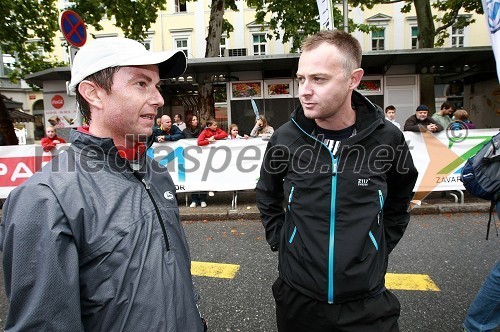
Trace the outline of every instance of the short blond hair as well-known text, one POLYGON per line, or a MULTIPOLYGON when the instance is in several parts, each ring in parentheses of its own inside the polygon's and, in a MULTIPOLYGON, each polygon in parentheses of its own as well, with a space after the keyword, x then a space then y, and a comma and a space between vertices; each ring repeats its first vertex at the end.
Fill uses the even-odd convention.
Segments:
POLYGON ((342 30, 336 30, 323 30, 314 35, 309 36, 302 41, 301 48, 302 51, 309 51, 314 49, 323 43, 327 43, 336 47, 344 57, 343 61, 343 66, 347 74, 349 74, 356 69, 361 68, 362 54, 361 46, 358 40, 348 33, 342 30))

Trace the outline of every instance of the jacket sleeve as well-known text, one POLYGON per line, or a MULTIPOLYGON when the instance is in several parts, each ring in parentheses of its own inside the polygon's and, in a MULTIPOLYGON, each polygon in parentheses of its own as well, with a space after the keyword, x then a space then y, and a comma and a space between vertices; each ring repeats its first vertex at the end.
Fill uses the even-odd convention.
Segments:
POLYGON ((251 131, 250 134, 251 137, 257 137, 258 135, 259 126, 257 122, 251 131))
POLYGON ((406 121, 404 125, 404 131, 420 132, 420 128, 416 121, 416 119, 413 115, 406 120, 406 121))
POLYGON ((216 136, 215 134, 215 139, 218 140, 224 139, 227 138, 228 134, 223 130, 219 128, 217 131, 216 136))
POLYGON ((428 118, 430 123, 432 123, 436 125, 438 129, 437 130, 436 132, 439 132, 443 130, 444 128, 439 122, 432 118, 428 118))
POLYGON ((63 329, 67 331, 83 331, 80 305, 79 262, 77 249, 68 222, 58 201, 49 187, 42 185, 20 187, 11 193, 4 206, 2 222, 0 226, 0 248, 3 252, 3 266, 6 294, 10 303, 5 325, 5 331, 54 331, 63 329))
POLYGON ((195 138, 193 134, 192 134, 187 128, 183 130, 184 138, 195 138))
POLYGON ((204 129, 200 134, 197 139, 197 145, 200 146, 204 146, 209 144, 209 142, 205 139, 206 137, 206 132, 204 129))
POLYGON ((153 140, 154 142, 158 142, 158 137, 162 135, 162 131, 159 129, 154 129, 152 134, 153 136, 153 140))
POLYGON ((169 136, 167 140, 174 141, 176 141, 185 137, 183 133, 177 126, 173 125, 172 124, 171 131, 171 135, 167 135, 169 136))
POLYGON ((273 143, 276 139, 271 138, 266 150, 260 172, 260 177, 256 187, 256 198, 257 204, 265 231, 267 241, 273 251, 279 250, 280 232, 285 219, 285 212, 283 206, 284 197, 283 180, 288 166, 286 149, 282 149, 273 143))
POLYGON ((48 152, 55 148, 57 146, 47 137, 43 137, 45 138, 42 138, 40 143, 41 143, 43 151, 48 152))
POLYGON ((389 253, 393 250, 402 237, 406 229, 410 219, 410 215, 408 211, 409 204, 412 197, 412 193, 418 176, 418 172, 414 166, 411 154, 402 134, 399 143, 395 150, 395 158, 392 166, 387 175, 388 191, 383 210, 385 231, 387 247, 389 253))
POLYGON ((63 144, 68 143, 61 137, 57 136, 57 141, 58 139, 60 143, 63 144))

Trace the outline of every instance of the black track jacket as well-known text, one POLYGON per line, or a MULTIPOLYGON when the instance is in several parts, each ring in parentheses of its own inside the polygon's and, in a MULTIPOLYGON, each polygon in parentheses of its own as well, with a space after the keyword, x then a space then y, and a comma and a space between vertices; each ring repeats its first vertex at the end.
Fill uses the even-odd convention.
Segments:
POLYGON ((343 140, 336 156, 314 135, 315 121, 305 118, 301 105, 292 113, 291 120, 276 130, 267 146, 257 187, 257 203, 266 232, 266 238, 272 249, 279 249, 279 275, 289 286, 310 297, 323 302, 338 303, 372 296, 384 290, 384 277, 387 269, 388 255, 402 237, 410 218, 407 209, 418 174, 403 135, 397 127, 385 120, 383 111, 357 92, 353 92, 352 103, 356 110, 356 136, 343 140))

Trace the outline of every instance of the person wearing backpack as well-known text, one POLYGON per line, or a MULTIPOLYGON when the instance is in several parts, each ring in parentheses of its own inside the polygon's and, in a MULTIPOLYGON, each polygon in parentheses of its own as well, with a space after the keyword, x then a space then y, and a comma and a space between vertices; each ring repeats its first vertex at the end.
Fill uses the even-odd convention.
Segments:
MULTIPOLYGON (((476 196, 484 199, 491 200, 491 204, 486 239, 488 239, 489 231, 492 219, 494 219, 493 210, 496 205, 496 212, 500 220, 500 132, 492 138, 479 152, 467 161, 462 170, 462 181, 467 191, 476 196)), ((500 326, 500 260, 498 260, 490 272, 482 286, 468 309, 467 315, 463 323, 463 331, 470 332, 491 331, 500 326)))

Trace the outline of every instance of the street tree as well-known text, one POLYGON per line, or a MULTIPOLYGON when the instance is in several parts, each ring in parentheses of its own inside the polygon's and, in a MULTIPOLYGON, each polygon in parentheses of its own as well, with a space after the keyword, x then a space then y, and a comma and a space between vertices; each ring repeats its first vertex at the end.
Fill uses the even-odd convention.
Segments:
MULTIPOLYGON (((442 46, 449 35, 449 27, 463 28, 475 22, 469 15, 460 15, 464 13, 483 13, 482 5, 480 0, 443 0, 439 1, 423 0, 349 0, 349 6, 353 7, 370 8, 382 4, 391 4, 402 2, 401 12, 406 13, 410 12, 413 6, 417 17, 419 48, 430 48, 442 46)), ((270 0, 246 0, 249 4, 256 8, 256 23, 268 25, 270 29, 269 38, 280 39, 284 42, 292 41, 294 50, 298 48, 303 37, 318 32, 320 27, 317 22, 319 15, 316 0, 294 1, 270 0)), ((421 74, 420 78, 421 84, 421 102, 433 107, 434 103, 434 78, 432 74, 421 74)), ((336 28, 343 29, 342 0, 333 0, 334 5, 332 11, 336 28)), ((348 31, 359 30, 365 32, 376 30, 376 27, 362 24, 354 24, 353 19, 348 19, 348 31)))
MULTIPOLYGON (((400 12, 407 13, 414 7, 416 13, 419 32, 420 48, 430 48, 442 46, 446 38, 449 37, 448 28, 452 26, 462 28, 476 21, 463 13, 483 13, 482 5, 480 0, 444 0, 440 1, 422 0, 348 0, 349 7, 372 8, 377 5, 385 4, 404 3, 400 12), (439 27, 435 28, 435 22, 439 27)), ((256 23, 268 25, 270 29, 269 38, 280 39, 284 42, 292 41, 294 48, 298 48, 303 37, 318 32, 320 28, 318 22, 319 15, 316 0, 294 1, 268 0, 247 0, 247 3, 256 9, 256 23)), ((342 0, 333 0, 334 5, 332 9, 334 20, 335 28, 343 29, 342 0)), ((354 24, 353 20, 349 19, 349 31, 359 30, 366 33, 377 28, 364 24, 354 24)))
POLYGON ((2 1, 2 15, 0 15, 0 45, 1 53, 11 55, 17 59, 8 67, 6 74, 14 83, 27 74, 53 67, 63 65, 63 63, 47 55, 53 51, 55 34, 58 28, 58 18, 59 12, 56 6, 57 0, 11 0, 7 1, 2 1))

